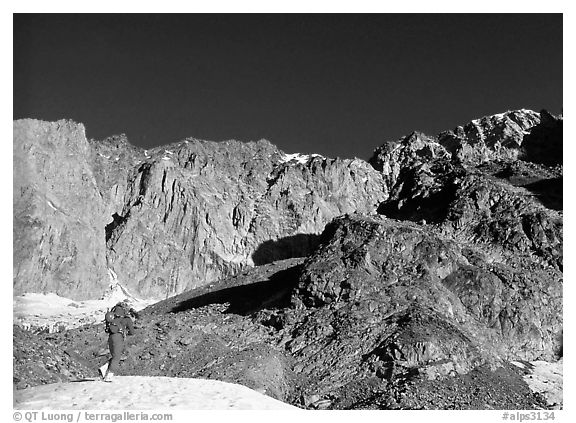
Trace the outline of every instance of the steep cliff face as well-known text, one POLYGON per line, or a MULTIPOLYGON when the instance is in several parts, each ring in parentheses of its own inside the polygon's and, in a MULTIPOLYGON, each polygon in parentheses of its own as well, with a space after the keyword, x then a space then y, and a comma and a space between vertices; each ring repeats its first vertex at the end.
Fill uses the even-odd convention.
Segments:
POLYGON ((125 197, 129 180, 133 178, 138 167, 143 161, 147 159, 147 151, 139 148, 130 144, 126 136, 122 135, 114 136, 101 140, 89 140, 90 150, 90 162, 98 188, 106 206, 106 220, 110 225, 106 236, 109 237, 109 229, 115 225, 114 214, 121 214, 125 201, 125 197))
MULTIPOLYGON (((15 190, 15 210, 26 209, 25 191, 34 187, 33 177, 64 181, 54 191, 62 194, 61 201, 43 204, 64 204, 78 217, 91 225, 90 235, 81 234, 65 216, 55 216, 58 238, 50 238, 51 225, 47 223, 32 236, 33 222, 17 232, 23 252, 15 255, 17 266, 22 267, 15 276, 16 292, 61 290, 60 285, 70 286, 61 294, 78 299, 96 293, 107 285, 106 267, 116 272, 119 281, 137 295, 149 298, 164 298, 234 273, 243 268, 285 258, 308 255, 316 244, 316 236, 333 217, 350 212, 373 212, 388 195, 382 176, 362 160, 336 160, 317 156, 287 155, 266 141, 245 143, 233 141, 217 143, 191 139, 146 151, 130 145, 124 136, 112 137, 102 141, 86 141, 82 129, 75 136, 56 131, 44 133, 55 124, 34 121, 35 132, 28 128, 32 122, 20 121, 15 124, 15 158, 28 148, 38 149, 45 144, 57 143, 58 148, 50 150, 41 169, 32 169, 33 158, 25 156, 15 162, 15 176, 21 190, 15 190), (68 273, 53 274, 65 254, 51 250, 62 247, 62 239, 81 256, 93 259, 90 266, 72 260, 67 266, 77 272, 71 282, 68 273), (26 257, 25 252, 38 250, 41 234, 48 237, 46 245, 50 250, 36 258, 26 257), (50 278, 40 277, 42 266, 47 267, 50 278)), ((72 123, 66 123, 70 128, 82 128, 72 123)))
POLYGON ((69 122, 50 123, 27 120, 14 122, 15 292, 35 291, 54 292, 80 300, 100 292, 108 284, 107 267, 114 271, 121 283, 140 297, 164 298, 238 272, 244 268, 286 258, 307 256, 316 248, 319 234, 330 220, 345 213, 380 213, 390 217, 439 224, 462 240, 481 239, 500 248, 501 243, 532 253, 561 269, 561 204, 551 195, 562 181, 561 167, 551 168, 561 157, 562 120, 548 114, 521 110, 482 118, 434 137, 417 132, 378 148, 369 164, 361 160, 336 160, 314 155, 285 154, 267 141, 245 143, 233 141, 215 143, 190 139, 149 150, 133 147, 123 135, 100 141, 86 141, 82 126, 69 122), (556 215, 523 200, 511 201, 519 190, 528 190, 555 204, 556 215), (554 146, 547 157, 543 146, 554 146))
POLYGON ((334 160, 321 157, 287 156, 267 141, 247 143, 232 141, 218 143, 192 140, 149 151, 148 156, 128 178, 122 210, 115 217, 115 223, 108 231, 108 262, 126 286, 144 296, 161 297, 170 296, 234 273, 243 268, 280 259, 307 255, 315 244, 315 237, 333 217, 350 211, 373 212, 386 195, 386 189, 379 174, 366 163, 358 160, 334 160))
POLYGON ((81 299, 98 297, 110 282, 106 268, 106 249, 104 236, 105 216, 105 203, 99 192, 91 166, 90 147, 85 137, 84 126, 68 121, 61 121, 50 123, 33 120, 21 120, 14 123, 13 163, 14 283, 14 293, 46 291, 81 299))

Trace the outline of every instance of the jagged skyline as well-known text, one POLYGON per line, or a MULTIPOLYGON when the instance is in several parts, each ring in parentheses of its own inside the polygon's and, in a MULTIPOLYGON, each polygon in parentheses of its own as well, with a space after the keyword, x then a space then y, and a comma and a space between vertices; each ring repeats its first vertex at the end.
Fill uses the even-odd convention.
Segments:
POLYGON ((508 15, 91 15, 19 15, 14 15, 14 119, 29 117, 50 120, 69 118, 86 125, 88 137, 99 139, 124 132, 133 144, 148 148, 190 137, 211 140, 237 139, 243 141, 267 139, 286 152, 318 153, 328 156, 367 158, 383 141, 395 139, 416 129, 432 135, 484 115, 518 108, 547 109, 554 113, 562 112, 562 14, 508 15))

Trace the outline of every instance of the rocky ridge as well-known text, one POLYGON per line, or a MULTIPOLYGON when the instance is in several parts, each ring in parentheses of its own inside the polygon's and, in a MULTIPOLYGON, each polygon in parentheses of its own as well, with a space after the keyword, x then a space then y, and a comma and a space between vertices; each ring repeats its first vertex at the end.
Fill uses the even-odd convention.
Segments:
POLYGON ((372 212, 387 195, 381 176, 365 161, 332 159, 319 156, 297 157, 285 154, 267 141, 245 143, 232 141, 218 143, 191 139, 150 150, 141 150, 129 144, 124 136, 112 137, 101 142, 85 140, 83 125, 62 121, 52 124, 29 120, 15 122, 15 208, 15 233, 22 248, 15 250, 14 292, 53 292, 75 299, 94 298, 95 291, 103 292, 108 268, 113 270, 124 285, 140 297, 161 299, 234 273, 246 267, 290 257, 307 255, 315 245, 315 237, 332 218, 348 212, 372 212), (42 204, 64 204, 71 209, 66 217, 32 211, 27 196, 42 204), (68 168, 60 166, 61 156, 74 157, 67 149, 80 149, 81 161, 68 168), (57 189, 61 178, 68 180, 80 179, 84 185, 57 189), (91 236, 76 229, 79 220, 92 223, 91 236), (41 159, 50 165, 40 169, 31 169, 28 164, 41 159), (65 253, 51 250, 61 248, 64 239, 71 245, 65 253), (35 249, 41 236, 46 237, 44 250, 35 249), (29 128, 39 133, 50 130, 49 138, 33 133, 29 128), (75 271, 61 272, 62 263, 75 271), (50 277, 39 277, 46 266, 50 277), (44 201, 48 189, 51 200, 44 201), (76 198, 78 190, 84 198, 76 198))
MULTIPOLYGON (((162 154, 161 162, 144 163, 128 180, 121 203, 131 206, 115 209, 120 219, 108 230, 108 246, 120 245, 128 234, 139 245, 138 229, 132 229, 131 216, 165 229, 168 221, 175 229, 180 221, 172 215, 188 195, 178 188, 147 190, 151 187, 179 187, 192 167, 205 184, 192 195, 201 202, 230 212, 239 229, 248 227, 246 239, 271 228, 286 228, 286 222, 299 222, 295 211, 324 216, 343 208, 318 234, 300 233, 263 242, 262 255, 251 254, 255 267, 237 267, 230 276, 187 290, 145 310, 121 367, 124 374, 212 378, 242 384, 298 406, 335 409, 494 408, 509 409, 546 407, 544 399, 531 393, 518 366, 509 361, 554 360, 562 356, 562 164, 555 152, 545 160, 534 160, 525 152, 561 146, 562 120, 541 112, 517 111, 480 119, 453 132, 450 139, 416 133, 377 148, 368 168, 362 161, 333 161, 319 157, 299 158, 283 155, 266 142, 257 143, 261 157, 270 154, 271 159, 244 166, 237 160, 233 174, 249 180, 261 165, 268 172, 267 187, 261 184, 260 197, 249 209, 262 211, 262 219, 227 206, 207 187, 218 166, 230 158, 230 144, 217 153, 215 143, 191 142, 200 159, 191 160, 186 146, 173 158, 175 147, 143 155, 162 154), (288 199, 305 198, 311 186, 319 190, 320 214, 308 202, 287 204, 288 199), (370 191, 380 195, 364 210, 366 197, 345 200, 360 188, 363 195, 370 191), (374 172, 378 175, 376 184, 363 179, 374 172), (355 186, 335 186, 333 181, 355 182, 355 186), (152 217, 153 204, 157 205, 163 217, 152 217), (336 200, 328 201, 332 187, 338 194, 336 200), (313 183, 310 174, 323 180, 313 183)), ((106 338, 101 326, 86 326, 61 333, 40 335, 61 351, 69 351, 89 374, 106 359, 106 338)), ((14 370, 18 388, 46 382, 39 372, 25 373, 26 364, 17 360, 14 370)), ((28 346, 20 332, 14 333, 18 352, 28 346)), ((47 371, 54 377, 62 377, 57 368, 47 371)), ((160 242, 159 235, 151 235, 151 241, 160 242)), ((103 198, 116 190, 101 191, 103 198)))
MULTIPOLYGON (((415 133, 398 142, 389 142, 377 149, 370 162, 378 172, 361 160, 337 160, 314 156, 287 155, 266 141, 243 143, 233 141, 216 143, 191 139, 150 150, 143 150, 131 145, 125 136, 111 137, 103 141, 86 140, 83 127, 72 122, 45 123, 31 120, 15 121, 15 158, 14 221, 17 240, 14 252, 14 292, 53 292, 75 299, 93 298, 104 290, 109 269, 115 272, 126 287, 142 297, 161 299, 218 279, 247 267, 294 256, 307 256, 314 247, 317 236, 332 218, 347 213, 372 213, 380 206, 379 212, 394 217, 391 207, 400 208, 404 219, 413 207, 427 210, 420 218, 430 221, 441 219, 446 210, 435 210, 457 194, 457 175, 464 176, 462 166, 501 162, 519 163, 512 159, 526 154, 526 145, 550 145, 556 151, 562 121, 544 112, 542 123, 537 113, 521 110, 483 118, 433 137, 415 133)), ((548 192, 546 185, 550 180, 537 177, 541 192, 548 192)), ((523 219, 529 222, 538 221, 538 215, 523 219)), ((561 169, 555 176, 561 179, 561 169)))

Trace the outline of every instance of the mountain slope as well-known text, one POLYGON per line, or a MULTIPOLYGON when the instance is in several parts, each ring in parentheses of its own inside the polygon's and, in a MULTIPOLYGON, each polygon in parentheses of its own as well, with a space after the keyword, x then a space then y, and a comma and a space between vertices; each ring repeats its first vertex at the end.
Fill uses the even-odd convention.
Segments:
MULTIPOLYGON (((246 146, 189 141, 180 146, 105 159, 120 163, 124 158, 143 160, 139 167, 122 167, 127 182, 122 189, 108 182, 101 198, 114 198, 117 216, 107 232, 108 263, 122 263, 126 273, 144 271, 151 262, 156 273, 187 272, 186 256, 195 251, 193 269, 204 269, 208 276, 200 283, 171 276, 170 281, 182 281, 165 292, 181 292, 144 310, 121 366, 121 374, 216 379, 245 385, 283 401, 307 408, 357 409, 480 408, 546 408, 545 398, 530 392, 521 363, 538 360, 555 361, 563 356, 562 319, 563 254, 562 167, 556 150, 543 161, 526 152, 559 147, 563 119, 521 110, 479 119, 455 131, 450 146, 439 136, 414 133, 378 147, 370 163, 284 155, 264 141, 246 146), (212 210, 215 214, 199 215, 200 210, 212 210)), ((56 351, 67 351, 76 373, 92 374, 107 358, 106 336, 99 324, 41 336, 35 345, 20 331, 15 331, 15 376, 20 387, 69 378, 56 366, 35 368, 28 374, 30 354, 44 342, 56 351)), ((163 292, 158 280, 136 286, 147 292, 163 292)))

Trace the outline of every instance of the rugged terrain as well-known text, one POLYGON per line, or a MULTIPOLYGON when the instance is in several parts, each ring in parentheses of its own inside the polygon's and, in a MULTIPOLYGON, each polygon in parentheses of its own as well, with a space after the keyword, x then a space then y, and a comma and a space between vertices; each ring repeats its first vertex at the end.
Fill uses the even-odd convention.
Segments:
MULTIPOLYGON (((483 118, 433 137, 417 132, 378 147, 369 162, 286 155, 269 143, 214 143, 191 140, 144 152, 129 145, 124 137, 87 142, 74 123, 15 122, 15 157, 18 143, 36 145, 27 134, 45 132, 55 141, 61 132, 81 143, 82 166, 72 174, 98 203, 91 211, 70 208, 51 182, 52 174, 38 171, 19 184, 23 199, 15 198, 15 231, 22 226, 23 240, 41 236, 49 225, 52 256, 37 248, 15 250, 15 280, 15 292, 52 290, 82 298, 105 282, 84 288, 72 270, 52 279, 30 280, 27 275, 54 271, 62 255, 58 235, 71 234, 78 216, 100 222, 102 250, 84 251, 68 237, 77 254, 60 266, 76 266, 89 258, 96 272, 114 269, 119 280, 141 296, 170 297, 144 310, 121 366, 125 375, 199 377, 239 383, 300 407, 347 409, 467 409, 490 408, 510 409, 547 407, 544 398, 531 392, 517 363, 562 358, 562 118, 523 109, 483 118), (48 204, 48 213, 38 211, 41 204, 48 204), (86 217, 92 211, 100 220, 86 217)), ((106 336, 101 325, 90 325, 55 333, 39 333, 34 335, 14 327, 14 381, 17 388, 89 376, 107 359, 106 336)), ((23 162, 39 160, 37 150, 22 146, 23 162)))
POLYGON ((373 212, 387 195, 381 175, 364 161, 331 159, 318 156, 286 155, 266 140, 246 143, 231 141, 218 143, 191 139, 150 150, 141 150, 129 144, 125 137, 119 136, 100 141, 87 141, 83 126, 69 121, 49 122, 22 120, 14 122, 14 229, 15 233, 14 270, 14 292, 55 292, 62 296, 80 300, 94 297, 109 285, 108 269, 113 270, 125 287, 139 297, 162 299, 235 273, 241 269, 285 258, 307 255, 312 250, 317 235, 332 218, 350 212, 373 212))

